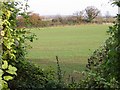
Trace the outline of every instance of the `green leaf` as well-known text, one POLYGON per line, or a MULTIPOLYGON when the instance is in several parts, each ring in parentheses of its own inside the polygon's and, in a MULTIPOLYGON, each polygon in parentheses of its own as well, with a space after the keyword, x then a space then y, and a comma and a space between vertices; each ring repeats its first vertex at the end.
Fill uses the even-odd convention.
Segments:
POLYGON ((8 69, 12 71, 17 71, 17 68, 11 65, 9 65, 8 69))
POLYGON ((2 16, 3 12, 1 10, 0 12, 0 16, 2 16))
POLYGON ((8 62, 5 60, 4 60, 2 65, 2 69, 7 69, 8 67, 8 62))
POLYGON ((11 11, 14 11, 14 8, 10 8, 11 11))
POLYGON ((13 48, 10 46, 14 43, 12 42, 6 37, 5 36, 3 40, 5 40, 3 42, 5 46, 9 49, 13 48))
POLYGON ((4 80, 8 81, 13 79, 13 77, 11 76, 4 76, 4 78, 3 76, 4 80))
POLYGON ((8 86, 7 82, 1 79, 0 80, 0 90, 9 90, 8 87, 8 86))
POLYGON ((4 20, 3 23, 4 24, 7 26, 10 26, 10 22, 6 20, 4 20))
POLYGON ((3 74, 3 72, 0 68, 0 78, 3 74))
POLYGON ((13 75, 17 75, 18 74, 14 71, 8 70, 6 70, 6 72, 13 75))
POLYGON ((10 65, 8 66, 8 70, 6 70, 6 72, 13 75, 17 75, 16 70, 17 72, 17 68, 10 65))
POLYGON ((15 55, 10 53, 9 56, 10 54, 10 58, 15 60, 16 58, 16 56, 15 55))
POLYGON ((3 86, 2 88, 2 83, 0 81, 0 90, 2 90, 3 86))

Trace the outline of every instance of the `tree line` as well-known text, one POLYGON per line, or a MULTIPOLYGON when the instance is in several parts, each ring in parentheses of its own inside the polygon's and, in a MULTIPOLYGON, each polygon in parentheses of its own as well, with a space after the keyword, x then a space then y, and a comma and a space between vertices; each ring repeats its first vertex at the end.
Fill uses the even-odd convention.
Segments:
MULTIPOLYGON (((84 9, 86 10, 79 11, 72 14, 74 15, 67 16, 63 16, 59 15, 47 17, 48 16, 44 17, 46 16, 40 16, 39 14, 31 12, 28 12, 28 16, 29 16, 28 18, 29 22, 29 26, 27 24, 27 27, 44 27, 50 26, 63 25, 69 25, 84 24, 91 23, 100 24, 107 23, 111 23, 115 22, 115 18, 109 14, 109 12, 107 11, 105 16, 102 16, 100 10, 93 6, 89 6, 84 9)), ((18 23, 17 21, 17 26, 20 27, 26 27, 26 23, 25 25, 26 21, 25 22, 24 17, 20 16, 18 16, 17 19, 18 23)))

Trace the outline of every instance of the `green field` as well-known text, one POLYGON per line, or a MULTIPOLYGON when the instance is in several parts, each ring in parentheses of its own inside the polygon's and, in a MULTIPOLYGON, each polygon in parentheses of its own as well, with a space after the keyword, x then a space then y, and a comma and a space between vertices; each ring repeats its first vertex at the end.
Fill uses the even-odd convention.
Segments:
POLYGON ((30 50, 28 50, 28 53, 27 58, 31 61, 42 67, 47 68, 45 67, 51 66, 55 68, 57 67, 56 62, 56 58, 54 57, 58 56, 59 57, 59 61, 63 71, 71 72, 75 71, 79 71, 84 70, 85 66, 87 62, 87 58, 91 55, 93 51, 103 44, 107 37, 107 35, 106 31, 108 30, 108 26, 106 25, 81 25, 77 26, 67 26, 51 27, 36 29, 35 28, 31 30, 31 31, 37 35, 38 40, 35 40, 33 44, 32 42, 31 44, 33 48, 30 50))

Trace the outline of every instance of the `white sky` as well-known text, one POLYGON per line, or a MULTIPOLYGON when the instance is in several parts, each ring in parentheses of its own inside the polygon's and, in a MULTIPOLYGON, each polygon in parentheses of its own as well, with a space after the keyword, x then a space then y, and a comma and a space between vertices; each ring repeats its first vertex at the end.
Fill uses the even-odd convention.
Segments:
POLYGON ((39 13, 41 15, 71 15, 77 11, 79 11, 83 10, 88 6, 94 6, 98 8, 100 10, 101 10, 102 15, 105 15, 108 10, 111 16, 112 15, 116 15, 116 14, 118 11, 117 7, 114 6, 114 7, 110 4, 112 3, 107 3, 110 1, 108 0, 29 0, 30 9, 28 10, 35 12, 35 13, 39 13))

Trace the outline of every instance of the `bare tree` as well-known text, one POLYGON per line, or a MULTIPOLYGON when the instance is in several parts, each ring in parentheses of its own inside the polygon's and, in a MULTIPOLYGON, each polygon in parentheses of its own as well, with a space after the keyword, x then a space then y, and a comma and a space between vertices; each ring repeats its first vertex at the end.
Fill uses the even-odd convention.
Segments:
POLYGON ((92 6, 88 6, 85 10, 88 23, 89 21, 90 23, 93 19, 97 17, 100 12, 96 7, 92 6))
POLYGON ((77 19, 77 21, 76 19, 77 23, 81 23, 84 18, 84 11, 81 11, 73 13, 73 17, 74 15, 77 19))

